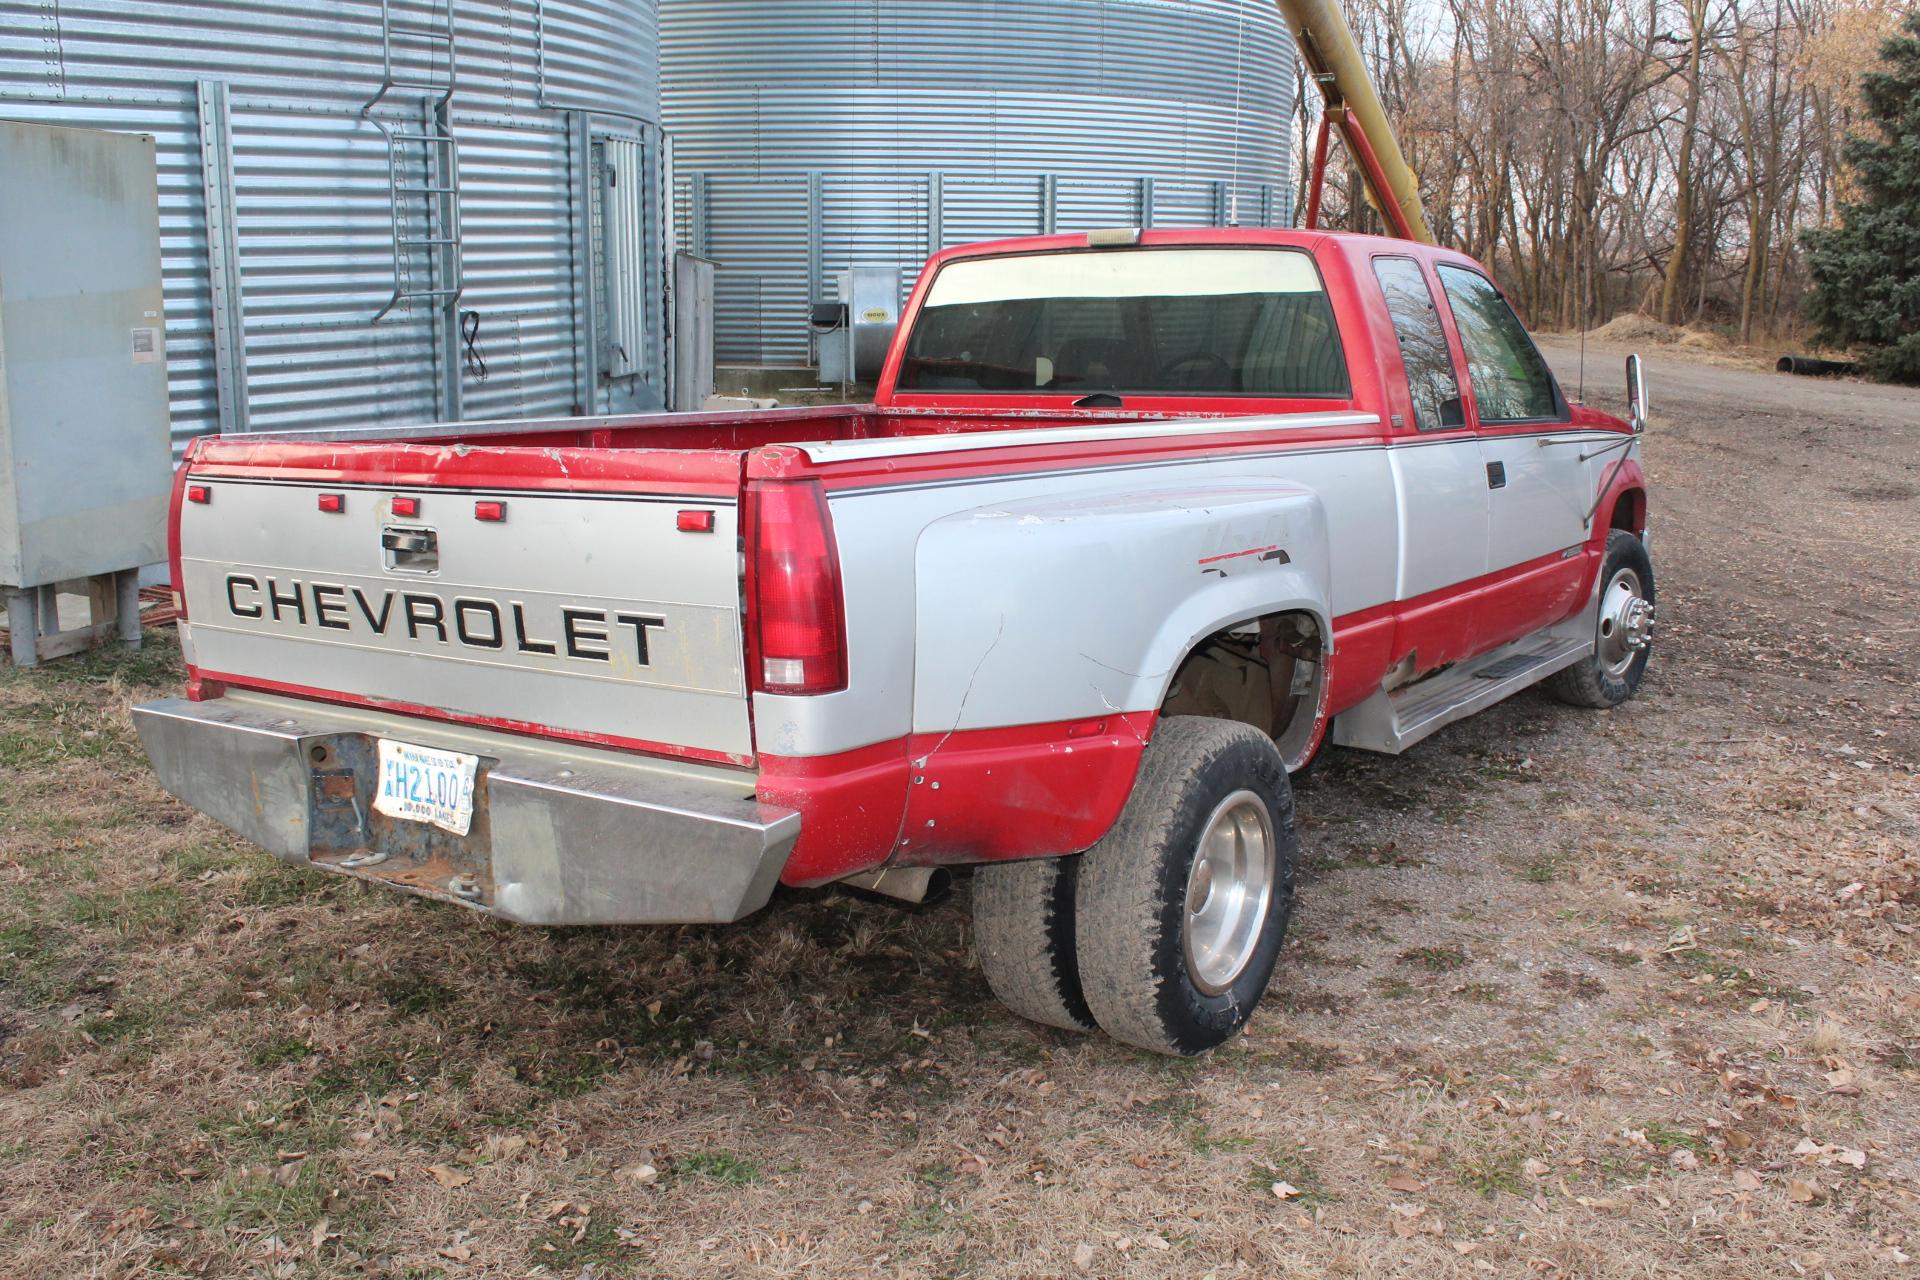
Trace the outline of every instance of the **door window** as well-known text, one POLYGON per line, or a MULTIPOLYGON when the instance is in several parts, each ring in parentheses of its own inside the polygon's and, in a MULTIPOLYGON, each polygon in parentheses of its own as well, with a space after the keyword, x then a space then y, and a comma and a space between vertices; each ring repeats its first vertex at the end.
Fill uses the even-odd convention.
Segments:
POLYGON ((1373 271, 1382 289, 1397 338, 1412 399, 1416 428, 1421 431, 1454 429, 1466 425, 1451 354, 1429 287, 1416 261, 1402 257, 1380 257, 1373 260, 1373 271))
POLYGON ((1557 386, 1545 362, 1503 296, 1485 277, 1464 268, 1440 265, 1438 271, 1458 329, 1481 422, 1491 424, 1557 419, 1565 417, 1557 386))

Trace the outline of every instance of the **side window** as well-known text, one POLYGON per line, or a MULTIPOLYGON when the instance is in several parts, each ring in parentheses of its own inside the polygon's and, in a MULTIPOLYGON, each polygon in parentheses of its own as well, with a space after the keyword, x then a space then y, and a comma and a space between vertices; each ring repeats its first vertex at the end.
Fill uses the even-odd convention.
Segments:
POLYGON ((1402 257, 1380 257, 1373 259, 1373 270, 1384 294, 1399 346, 1412 398, 1416 429, 1423 431, 1451 429, 1466 425, 1451 355, 1428 284, 1415 260, 1402 257))
POLYGON ((1547 365, 1504 298, 1485 277, 1464 268, 1443 265, 1437 268, 1458 328, 1480 417, 1483 424, 1559 418, 1563 414, 1556 386, 1547 365))

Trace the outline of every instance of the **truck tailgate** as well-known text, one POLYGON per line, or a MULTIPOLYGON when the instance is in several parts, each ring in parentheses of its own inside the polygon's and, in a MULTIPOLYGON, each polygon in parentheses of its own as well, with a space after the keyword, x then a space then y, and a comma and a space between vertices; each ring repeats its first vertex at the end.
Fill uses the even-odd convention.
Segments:
POLYGON ((401 708, 454 720, 742 763, 752 754, 740 615, 737 454, 709 454, 709 473, 690 485, 604 484, 570 473, 565 449, 494 450, 529 455, 529 475, 505 477, 505 467, 481 468, 465 448, 414 448, 414 465, 393 467, 393 446, 250 446, 219 442, 190 462, 177 528, 176 581, 185 594, 189 658, 204 680, 401 708), (466 483, 487 469, 492 483, 466 483))

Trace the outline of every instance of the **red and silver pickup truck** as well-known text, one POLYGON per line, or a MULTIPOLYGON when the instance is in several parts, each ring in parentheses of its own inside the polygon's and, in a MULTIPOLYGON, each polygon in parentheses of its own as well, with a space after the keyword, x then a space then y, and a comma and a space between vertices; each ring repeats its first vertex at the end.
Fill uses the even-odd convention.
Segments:
POLYGON ((166 789, 278 856, 539 925, 734 921, 766 904, 775 886, 845 882, 913 898, 936 869, 971 864, 979 959, 996 994, 1025 1017, 1182 1054, 1214 1047, 1242 1026, 1270 980, 1291 910, 1297 860, 1289 779, 1327 743, 1396 754, 1441 726, 1543 680, 1574 704, 1604 708, 1632 696, 1647 663, 1654 595, 1638 438, 1645 392, 1629 360, 1633 424, 1569 402, 1495 284, 1465 256, 1399 240, 1298 230, 1129 230, 999 241, 939 253, 916 284, 872 405, 198 439, 179 470, 171 563, 189 679, 185 697, 137 707, 139 734, 166 789))

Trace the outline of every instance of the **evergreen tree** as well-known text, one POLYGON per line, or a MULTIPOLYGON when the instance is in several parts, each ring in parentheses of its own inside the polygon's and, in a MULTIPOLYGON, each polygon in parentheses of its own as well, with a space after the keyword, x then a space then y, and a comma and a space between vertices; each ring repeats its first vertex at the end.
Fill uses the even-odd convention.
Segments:
POLYGON ((1861 75, 1861 89, 1867 116, 1879 136, 1857 135, 1848 140, 1844 154, 1857 182, 1859 200, 1840 204, 1840 225, 1804 233, 1813 285, 1807 311, 1827 342, 1865 348, 1867 371, 1882 379, 1920 383, 1920 10, 1906 16, 1902 31, 1880 47, 1884 69, 1861 75))

